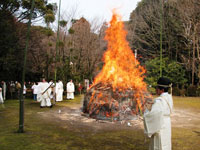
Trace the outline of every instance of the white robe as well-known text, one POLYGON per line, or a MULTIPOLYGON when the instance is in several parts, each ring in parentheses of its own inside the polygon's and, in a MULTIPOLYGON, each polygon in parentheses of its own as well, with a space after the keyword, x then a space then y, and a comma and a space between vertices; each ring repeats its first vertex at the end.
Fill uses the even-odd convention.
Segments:
POLYGON ((3 103, 4 103, 4 102, 2 94, 2 88, 0 86, 0 104, 3 103))
POLYGON ((49 88, 50 94, 50 99, 53 99, 54 97, 55 92, 54 89, 54 85, 55 85, 51 80, 49 83, 49 86, 51 86, 50 90, 49 88))
POLYGON ((51 88, 50 88, 44 93, 43 93, 49 86, 50 85, 46 82, 40 82, 38 85, 38 89, 37 100, 41 102, 40 106, 41 105, 42 107, 49 106, 47 107, 51 106, 50 96, 51 88))
POLYGON ((4 82, 2 87, 3 91, 3 99, 6 100, 6 89, 7 87, 5 82, 4 82))
POLYGON ((74 84, 72 82, 68 82, 67 85, 67 99, 74 99, 74 95, 75 89, 74 84))
POLYGON ((160 97, 156 98, 152 107, 151 111, 146 110, 144 114, 144 118, 145 132, 150 138, 151 136, 149 150, 170 150, 172 149, 171 144, 171 122, 170 115, 172 111, 173 105, 173 103, 172 96, 166 92, 160 95, 160 97))
POLYGON ((31 88, 33 90, 33 94, 38 94, 38 85, 34 84, 31 88))
POLYGON ((63 84, 60 80, 60 82, 56 83, 56 101, 63 101, 63 84))
POLYGON ((27 94, 26 93, 26 89, 27 90, 26 86, 24 85, 23 91, 23 95, 27 94))

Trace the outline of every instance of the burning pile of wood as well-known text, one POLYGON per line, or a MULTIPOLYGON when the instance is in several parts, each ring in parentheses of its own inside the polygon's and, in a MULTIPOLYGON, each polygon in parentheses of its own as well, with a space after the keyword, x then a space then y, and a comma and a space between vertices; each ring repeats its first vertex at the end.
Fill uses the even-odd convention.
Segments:
POLYGON ((115 90, 113 89, 111 84, 107 84, 107 85, 100 83, 91 87, 85 95, 84 99, 83 108, 83 112, 89 114, 90 117, 98 119, 117 121, 124 120, 130 120, 134 119, 138 115, 142 113, 144 104, 147 101, 152 101, 152 97, 151 96, 148 92, 140 92, 139 98, 138 95, 138 91, 137 91, 133 89, 127 89, 124 91, 120 90, 120 88, 115 90))

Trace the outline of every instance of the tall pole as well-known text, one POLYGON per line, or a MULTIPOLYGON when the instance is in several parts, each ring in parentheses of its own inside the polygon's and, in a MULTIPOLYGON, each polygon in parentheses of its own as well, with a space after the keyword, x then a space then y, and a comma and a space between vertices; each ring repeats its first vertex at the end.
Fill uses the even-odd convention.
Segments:
MULTIPOLYGON (((60 14, 61 4, 61 0, 59 0, 59 5, 58 20, 57 33, 56 48, 55 64, 55 70, 54 81, 56 87, 57 73, 57 67, 58 53, 59 42, 59 38, 60 24, 60 14)), ((55 105, 55 100, 54 103, 55 105)))
POLYGON ((24 51, 24 62, 23 67, 22 80, 22 84, 20 92, 19 107, 19 127, 18 131, 19 133, 23 133, 24 131, 24 99, 23 94, 24 84, 25 78, 26 68, 27 52, 29 43, 30 33, 30 29, 31 25, 32 15, 34 8, 35 0, 32 0, 31 8, 30 13, 28 25, 26 37, 26 45, 24 51))
POLYGON ((163 43, 162 45, 163 40, 162 42, 163 37, 162 33, 163 29, 163 0, 160 0, 160 8, 161 6, 160 13, 160 77, 162 77, 162 53, 163 49, 162 51, 162 47, 163 43))

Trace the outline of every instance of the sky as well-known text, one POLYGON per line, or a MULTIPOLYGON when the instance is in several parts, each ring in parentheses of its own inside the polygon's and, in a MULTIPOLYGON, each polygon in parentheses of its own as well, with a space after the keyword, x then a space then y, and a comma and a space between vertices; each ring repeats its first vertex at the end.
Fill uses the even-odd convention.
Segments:
MULTIPOLYGON (((140 0, 61 0, 61 13, 63 17, 64 18, 69 17, 69 15, 76 19, 78 19, 82 17, 86 18, 89 21, 96 18, 102 19, 104 21, 108 22, 111 20, 112 14, 112 9, 117 8, 117 12, 122 16, 122 20, 125 21, 129 20, 130 14, 136 7, 138 2, 142 1, 140 0)), ((59 0, 50 0, 47 2, 51 3, 55 3, 56 2, 59 7, 59 0)))

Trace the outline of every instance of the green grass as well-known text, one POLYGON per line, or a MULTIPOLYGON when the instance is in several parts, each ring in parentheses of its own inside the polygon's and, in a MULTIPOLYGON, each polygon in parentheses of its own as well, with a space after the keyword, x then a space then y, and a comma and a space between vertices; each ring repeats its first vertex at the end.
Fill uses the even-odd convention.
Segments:
POLYGON ((200 97, 173 97, 174 102, 174 106, 180 108, 193 109, 198 111, 199 110, 200 112, 200 97))
MULTIPOLYGON (((81 103, 82 98, 80 95, 73 100, 66 100, 62 102, 57 103, 52 109, 46 108, 41 109, 39 103, 32 101, 34 100, 26 99, 25 102, 25 133, 17 133, 18 128, 19 116, 19 105, 18 100, 7 100, 4 105, 0 105, 0 150, 116 150, 147 150, 149 141, 145 142, 145 138, 142 130, 138 130, 130 128, 128 129, 110 130, 96 130, 88 128, 80 127, 77 130, 77 127, 68 124, 63 121, 59 122, 52 118, 51 120, 42 118, 38 112, 42 113, 46 113, 50 111, 56 111, 63 107, 71 107, 76 106, 81 103)), ((172 128, 172 134, 173 150, 199 150, 200 132, 199 128, 194 129, 172 128)), ((175 107, 186 108, 191 108, 200 109, 200 100, 195 98, 190 98, 174 97, 174 103, 175 107)))
MULTIPOLYGON (((172 139, 173 149, 176 150, 200 150, 200 129, 198 128, 189 129, 183 128, 172 128, 172 139)), ((199 125, 198 123, 197 126, 199 125)))

